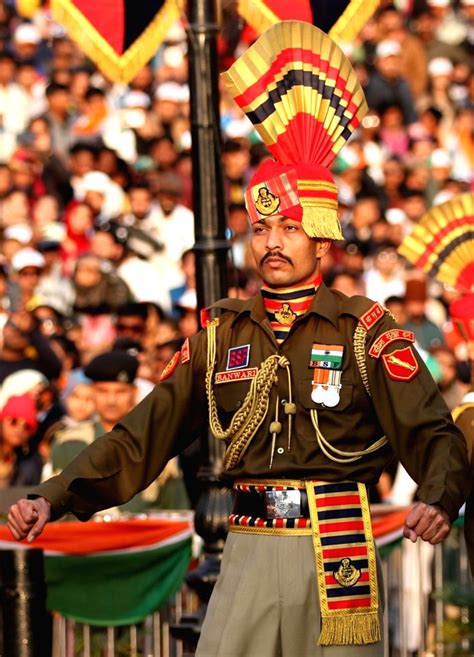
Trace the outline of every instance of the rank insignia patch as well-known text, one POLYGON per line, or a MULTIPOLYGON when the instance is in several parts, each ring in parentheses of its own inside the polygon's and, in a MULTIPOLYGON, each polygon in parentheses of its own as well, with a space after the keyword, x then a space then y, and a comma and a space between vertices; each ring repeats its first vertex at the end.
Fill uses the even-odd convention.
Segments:
POLYGON ((375 358, 379 358, 385 348, 391 343, 397 340, 402 340, 409 341, 413 343, 415 339, 414 333, 410 331, 402 329, 394 328, 383 333, 373 343, 369 351, 369 355, 375 358))
POLYGON ((173 373, 177 366, 179 362, 180 358, 180 353, 181 352, 177 351, 170 360, 162 372, 160 377, 160 381, 163 381, 169 377, 173 373))
POLYGON ((364 327, 367 331, 371 329, 383 316, 385 311, 382 306, 378 303, 374 303, 369 310, 360 317, 359 321, 364 327))
POLYGON ((191 356, 190 343, 189 338, 186 338, 186 339, 182 346, 181 351, 181 360, 182 364, 186 364, 190 362, 191 360, 191 356))
POLYGON ((408 346, 404 348, 395 350, 389 354, 382 354, 382 360, 389 375, 393 380, 407 381, 411 380, 418 372, 420 368, 412 348, 408 346))
POLYGON ((245 345, 231 348, 228 351, 227 359, 226 370, 245 368, 248 366, 250 357, 250 344, 245 345))

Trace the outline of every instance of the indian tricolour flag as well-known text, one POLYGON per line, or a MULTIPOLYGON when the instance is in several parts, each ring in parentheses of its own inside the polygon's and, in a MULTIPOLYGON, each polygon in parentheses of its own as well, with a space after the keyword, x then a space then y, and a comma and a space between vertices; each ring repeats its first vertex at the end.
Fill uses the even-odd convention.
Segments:
POLYGON ((311 365, 314 367, 318 367, 328 369, 341 369, 344 349, 344 347, 340 345, 328 345, 318 344, 314 343, 312 348, 311 355, 311 365))
POLYGON ((45 555, 45 575, 47 586, 47 605, 50 610, 77 621, 102 626, 135 624, 165 604, 182 586, 191 558, 192 522, 189 515, 176 514, 174 518, 155 517, 143 519, 130 519, 107 522, 60 522, 48 524, 43 533, 32 544, 16 542, 5 526, 0 526, 0 549, 21 549, 42 548, 45 555))

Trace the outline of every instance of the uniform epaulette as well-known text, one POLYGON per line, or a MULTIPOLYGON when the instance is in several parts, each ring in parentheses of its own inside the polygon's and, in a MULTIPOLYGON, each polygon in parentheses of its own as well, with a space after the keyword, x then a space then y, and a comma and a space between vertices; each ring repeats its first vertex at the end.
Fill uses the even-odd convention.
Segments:
POLYGON ((201 328, 206 328, 208 320, 219 318, 217 317, 224 312, 230 311, 235 313, 239 313, 245 308, 249 301, 238 299, 224 298, 219 300, 207 307, 201 310, 200 316, 201 328))

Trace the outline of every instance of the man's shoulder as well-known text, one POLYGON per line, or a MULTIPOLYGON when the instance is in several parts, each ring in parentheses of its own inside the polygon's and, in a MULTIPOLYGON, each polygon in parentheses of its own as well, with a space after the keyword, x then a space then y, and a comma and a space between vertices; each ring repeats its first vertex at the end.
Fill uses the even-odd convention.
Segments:
POLYGON ((367 314, 371 314, 373 319, 380 318, 386 313, 386 309, 379 303, 365 296, 361 295, 348 296, 339 291, 329 289, 330 293, 334 296, 338 311, 338 315, 341 316, 347 315, 359 320, 365 320, 367 314))

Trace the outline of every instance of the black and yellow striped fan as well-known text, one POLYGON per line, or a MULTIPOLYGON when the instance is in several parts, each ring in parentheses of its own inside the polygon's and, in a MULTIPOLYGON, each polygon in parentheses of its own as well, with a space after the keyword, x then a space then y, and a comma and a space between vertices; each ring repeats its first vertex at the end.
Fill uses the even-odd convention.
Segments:
POLYGON ((315 164, 328 167, 360 122, 368 109, 361 85, 347 57, 338 45, 326 34, 311 24, 299 21, 283 21, 273 26, 235 62, 227 72, 222 74, 227 87, 237 103, 247 115, 276 160, 283 164, 315 164))
POLYGON ((474 292, 474 193, 469 192, 460 195, 444 203, 434 207, 422 217, 411 233, 404 240, 399 249, 399 253, 415 266, 421 269, 441 282, 449 285, 464 293, 474 292))

